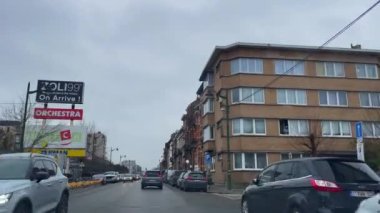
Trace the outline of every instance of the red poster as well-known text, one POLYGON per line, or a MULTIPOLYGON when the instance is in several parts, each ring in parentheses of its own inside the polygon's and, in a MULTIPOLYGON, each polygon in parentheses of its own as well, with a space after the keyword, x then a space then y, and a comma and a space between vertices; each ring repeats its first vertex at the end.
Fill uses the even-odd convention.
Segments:
POLYGON ((82 120, 83 118, 83 110, 81 109, 69 109, 49 108, 35 108, 34 111, 34 118, 37 119, 49 119, 68 120, 82 120))

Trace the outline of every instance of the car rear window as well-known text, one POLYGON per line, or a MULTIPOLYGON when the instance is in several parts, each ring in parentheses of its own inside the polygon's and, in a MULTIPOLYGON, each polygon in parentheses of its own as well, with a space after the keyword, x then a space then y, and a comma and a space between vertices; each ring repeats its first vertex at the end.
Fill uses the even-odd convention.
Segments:
POLYGON ((375 183, 380 181, 379 177, 370 169, 368 165, 362 162, 351 161, 333 160, 322 160, 314 162, 314 164, 318 173, 323 179, 333 181, 340 183, 375 183))
POLYGON ((158 171, 148 171, 144 174, 148 177, 160 177, 161 173, 158 171))
POLYGON ((192 179, 204 179, 205 176, 201 173, 191 173, 188 175, 192 177, 192 179))

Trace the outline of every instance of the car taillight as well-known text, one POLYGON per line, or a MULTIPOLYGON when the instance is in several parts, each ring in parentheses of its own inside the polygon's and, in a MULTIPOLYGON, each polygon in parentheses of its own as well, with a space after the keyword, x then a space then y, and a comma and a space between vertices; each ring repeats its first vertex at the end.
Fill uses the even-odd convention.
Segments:
POLYGON ((339 192, 343 190, 336 184, 336 183, 324 180, 322 180, 310 179, 311 184, 314 189, 318 191, 331 192, 339 192))
POLYGON ((189 176, 185 179, 190 180, 192 180, 192 178, 193 177, 189 176))

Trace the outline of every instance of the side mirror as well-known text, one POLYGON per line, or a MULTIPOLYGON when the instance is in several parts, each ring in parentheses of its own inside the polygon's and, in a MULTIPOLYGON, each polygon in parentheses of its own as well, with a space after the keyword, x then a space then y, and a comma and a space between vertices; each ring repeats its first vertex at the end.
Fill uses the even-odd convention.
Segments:
POLYGON ((256 178, 252 180, 251 183, 251 184, 256 185, 258 184, 258 180, 256 178))
POLYGON ((37 182, 38 183, 42 181, 43 180, 45 180, 49 178, 50 176, 48 172, 42 171, 38 171, 40 172, 35 173, 34 178, 37 182))

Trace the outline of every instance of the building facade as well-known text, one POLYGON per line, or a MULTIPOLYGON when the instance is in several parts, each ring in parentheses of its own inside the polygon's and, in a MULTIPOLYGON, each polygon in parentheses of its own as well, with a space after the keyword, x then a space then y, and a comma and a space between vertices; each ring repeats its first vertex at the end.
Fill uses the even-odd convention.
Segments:
POLYGON ((0 153, 5 153, 19 151, 20 149, 20 144, 21 126, 21 122, 17 121, 13 121, 3 120, 4 121, 0 121, 0 153))
POLYGON ((214 183, 226 184, 228 171, 231 175, 233 184, 237 185, 249 183, 268 164, 284 159, 312 156, 337 156, 356 157, 355 122, 362 121, 365 139, 380 137, 380 112, 380 86, 379 77, 380 51, 374 50, 331 48, 322 49, 314 47, 260 44, 237 43, 227 46, 216 47, 206 65, 200 77, 202 85, 198 92, 202 106, 203 151, 212 155, 210 169, 214 183))

